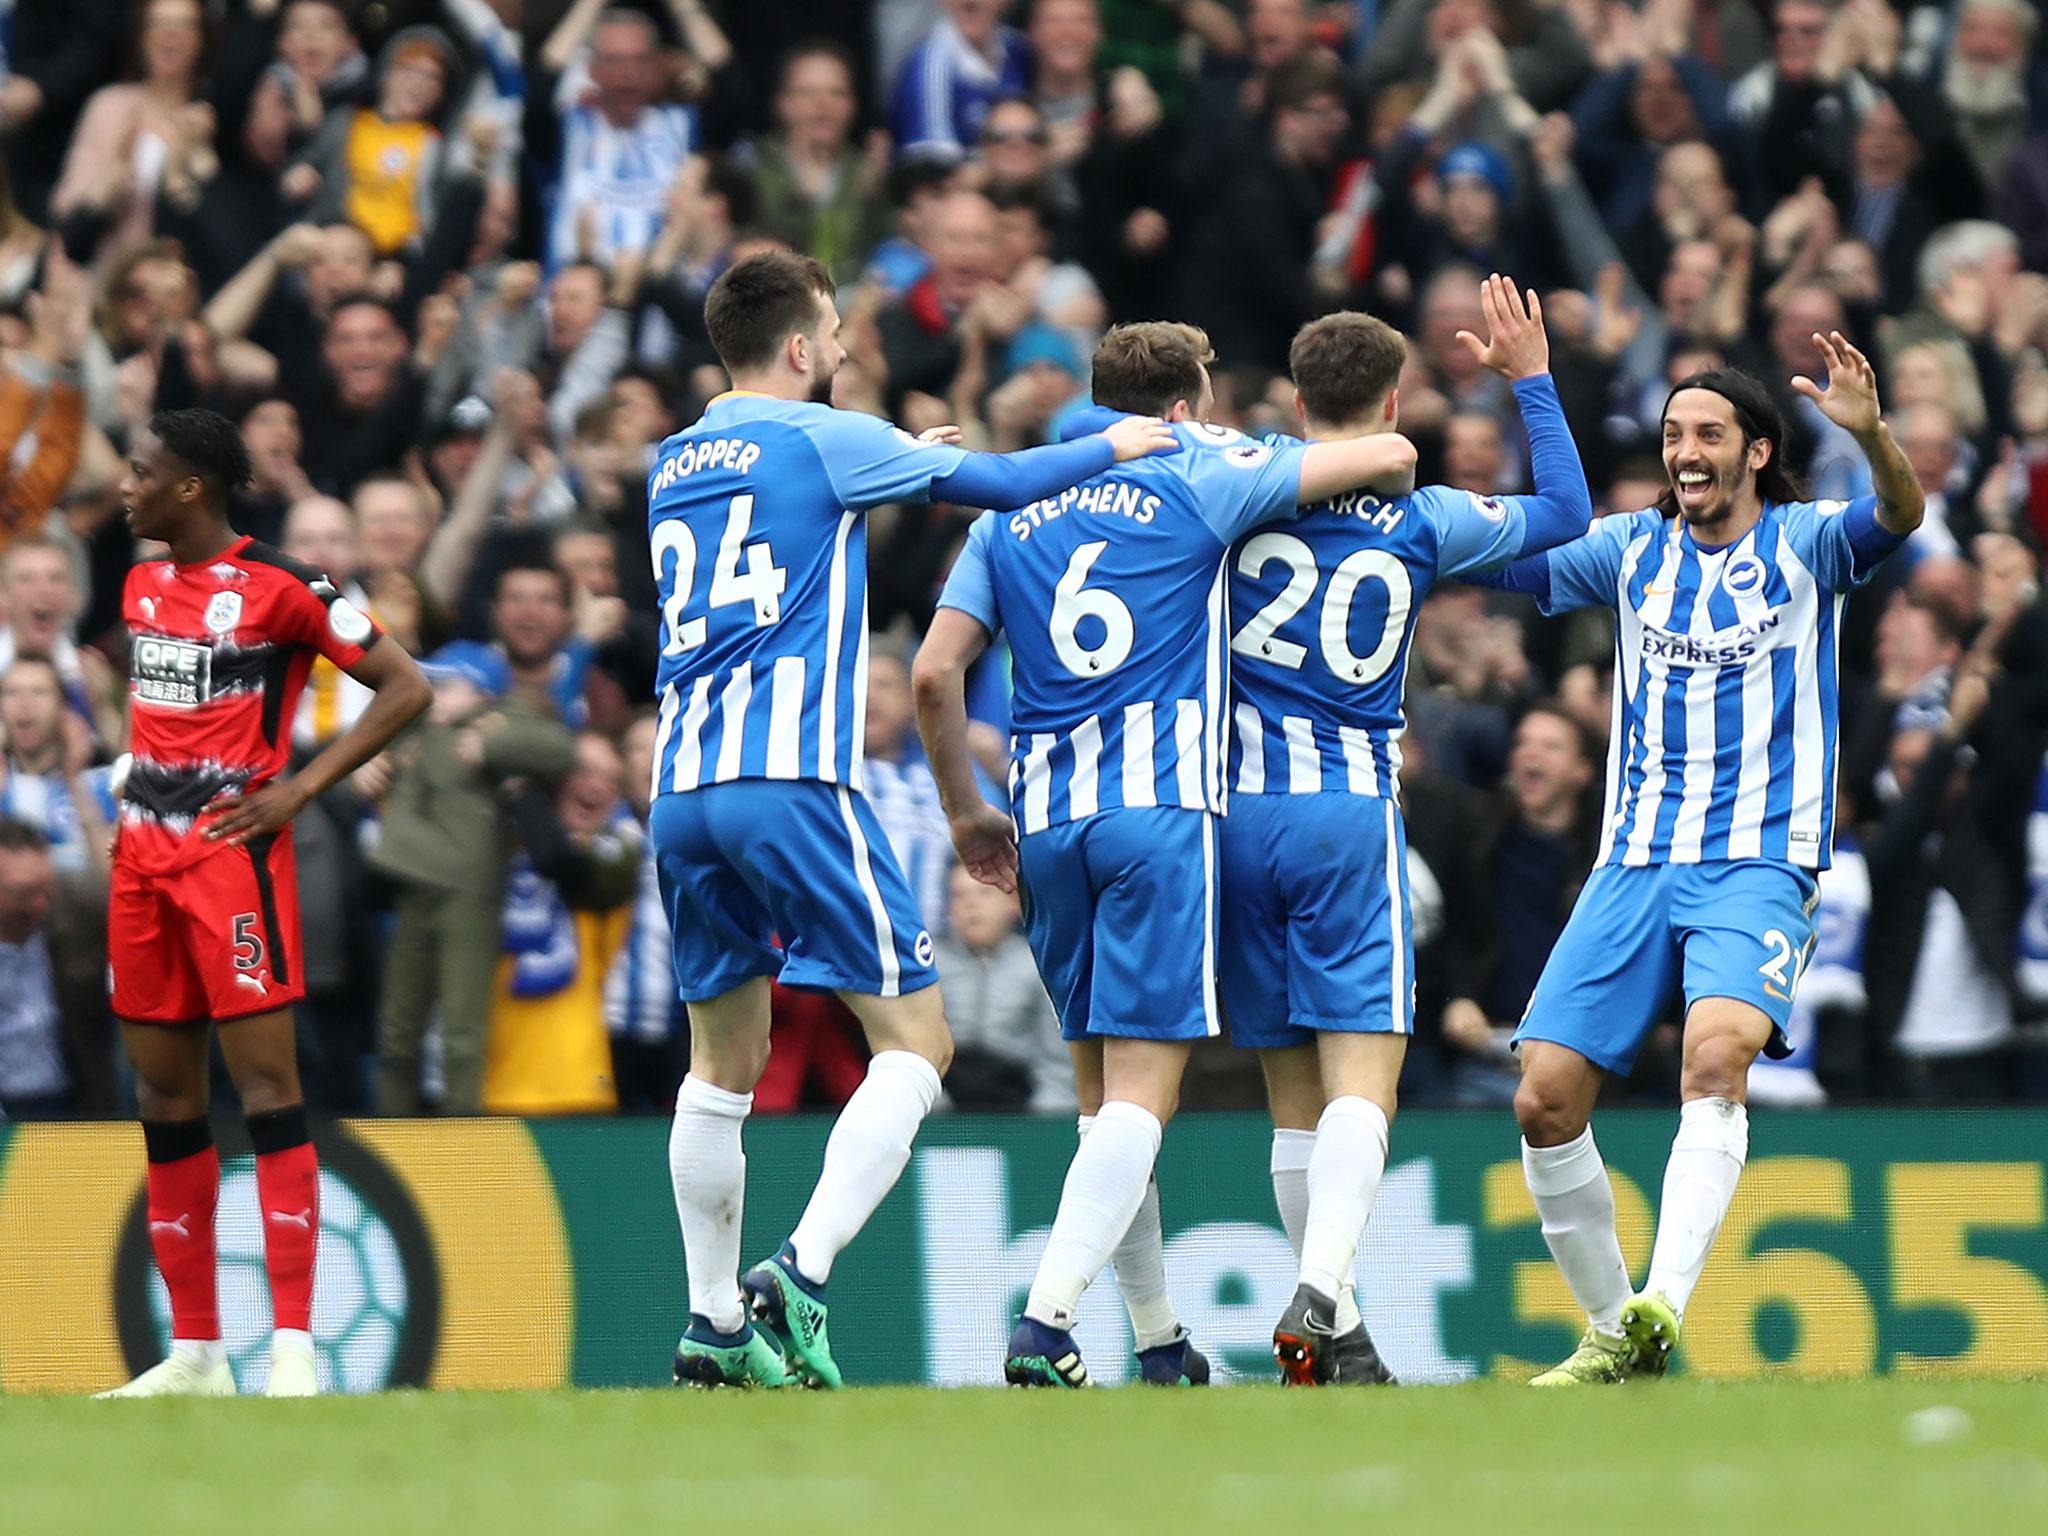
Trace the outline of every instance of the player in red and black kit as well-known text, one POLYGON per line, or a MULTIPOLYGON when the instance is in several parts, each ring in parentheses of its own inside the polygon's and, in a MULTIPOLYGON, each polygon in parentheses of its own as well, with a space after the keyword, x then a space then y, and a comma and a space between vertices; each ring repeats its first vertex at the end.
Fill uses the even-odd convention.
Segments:
POLYGON ((209 1036, 216 1027, 253 1143, 274 1323, 269 1395, 309 1395, 317 1389, 309 1314, 318 1219, 318 1170, 296 1072, 292 1005, 304 993, 291 821, 308 802, 386 746, 430 701, 430 690, 412 659, 315 570, 232 531, 225 510, 230 493, 250 478, 251 464, 234 423, 208 410, 159 413, 136 442, 120 493, 134 534, 168 545, 168 558, 137 563, 126 580, 122 609, 131 634, 131 763, 121 797, 108 917, 112 1002, 135 1073, 148 1163, 148 1223, 153 1250, 171 1299, 172 1355, 108 1396, 231 1395, 236 1387, 223 1352, 216 1297, 215 1216, 221 1169, 208 1122, 209 1036), (298 697, 315 658, 323 654, 376 694, 357 722, 290 778, 283 777, 298 697))

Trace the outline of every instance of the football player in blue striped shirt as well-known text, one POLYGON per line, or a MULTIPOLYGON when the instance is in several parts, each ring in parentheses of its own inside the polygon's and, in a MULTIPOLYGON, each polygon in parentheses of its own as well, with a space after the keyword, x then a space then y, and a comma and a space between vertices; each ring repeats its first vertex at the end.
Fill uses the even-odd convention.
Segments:
POLYGON ((1663 1372, 1747 1155, 1746 1073, 1759 1051, 1782 1058, 1795 985, 1812 943, 1817 874, 1831 859, 1836 776, 1838 617, 1844 600, 1923 520, 1923 489, 1882 419, 1874 371, 1862 353, 1837 333, 1813 338, 1827 364, 1827 386, 1799 377, 1791 385, 1857 441, 1869 462, 1876 494, 1848 502, 1807 502, 1781 458, 1785 427, 1763 382, 1733 369, 1694 374, 1672 389, 1661 417, 1668 490, 1655 508, 1604 518, 1582 539, 1517 564, 1493 581, 1533 595, 1548 614, 1595 604, 1617 608, 1616 685, 1600 857, 1535 988, 1517 1035, 1524 1074, 1516 1098, 1525 1173, 1549 1248, 1590 1322, 1578 1350, 1534 1384, 1574 1385, 1663 1372), (1685 1001, 1680 1123, 1667 1166, 1647 1284, 1636 1296, 1616 1237, 1613 1194, 1589 1125, 1604 1074, 1628 1071, 1647 1031, 1679 994, 1685 1001))
MULTIPOLYGON (((1480 286, 1489 339, 1459 333, 1480 363, 1510 380, 1528 430, 1535 495, 1494 499, 1436 486, 1393 497, 1360 491, 1314 507, 1293 524, 1255 532, 1231 553, 1232 693, 1228 812, 1219 829, 1224 906, 1219 978, 1233 1043, 1260 1051, 1275 1127, 1271 1164, 1276 1201, 1301 1265, 1297 1292, 1273 1333, 1282 1377, 1296 1385, 1390 1382, 1352 1296, 1353 1259, 1386 1166, 1389 1128, 1414 1013, 1405 837, 1397 800, 1406 669, 1416 614, 1434 581, 1492 571, 1586 533, 1591 499, 1549 369, 1549 350, 1536 295, 1495 274, 1480 286)), ((1290 365, 1309 439, 1321 442, 1395 430, 1405 345, 1398 332, 1368 315, 1340 312, 1307 324, 1292 342, 1290 365)))
POLYGON ((999 457, 909 436, 883 421, 823 404, 844 354, 830 276, 809 257, 769 252, 729 267, 706 298, 706 328, 735 386, 660 448, 650 480, 650 539, 662 615, 651 835, 691 1032, 691 1065, 678 1096, 669 1152, 691 1294, 691 1321, 675 1356, 679 1381, 838 1386, 827 1335, 824 1290, 834 1260, 902 1174, 916 1130, 935 1102, 951 1049, 933 969, 932 941, 881 828, 861 792, 868 649, 864 510, 884 502, 938 498, 973 506, 1020 506, 1174 441, 1162 422, 1131 419, 1077 441, 999 457), (741 1280, 737 1277, 745 1167, 740 1135, 769 1047, 769 977, 792 985, 837 990, 860 1019, 875 1055, 831 1133, 819 1182, 788 1244, 741 1280), (767 1323, 781 1353, 748 1321, 767 1323))
POLYGON ((1267 445, 1203 423, 1211 398, 1207 336, 1191 326, 1155 322, 1113 329, 1093 357, 1092 393, 1102 414, 1155 413, 1172 421, 1177 450, 1091 478, 1075 490, 975 522, 913 669, 921 729, 962 860, 976 877, 1023 893, 1028 937, 1075 1054, 1082 1106, 1101 1105, 1072 1163, 1048 1243, 1004 1364, 1007 1379, 1021 1385, 1085 1386, 1089 1378, 1069 1332, 1079 1301, 1139 1212, 1193 1041, 1219 1032, 1213 977, 1217 916, 1216 814, 1221 810, 1227 670, 1226 554, 1243 533, 1339 492, 1413 472, 1414 447, 1395 432, 1345 442, 1267 445), (982 802, 965 748, 964 671, 999 632, 1009 638, 1014 692, 1010 816, 982 802))

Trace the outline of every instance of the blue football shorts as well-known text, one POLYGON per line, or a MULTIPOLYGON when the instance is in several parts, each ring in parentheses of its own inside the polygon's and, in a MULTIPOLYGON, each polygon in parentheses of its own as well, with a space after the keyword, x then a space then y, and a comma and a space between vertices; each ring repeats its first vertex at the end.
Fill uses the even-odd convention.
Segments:
POLYGON ((913 992, 936 983, 932 940, 888 841, 864 796, 844 786, 814 781, 740 780, 657 797, 650 820, 662 899, 669 918, 680 997, 686 1002, 712 999, 756 976, 776 977, 785 985, 889 997, 913 992))
POLYGON ((1219 979, 1231 1040, 1243 1048, 1278 1048, 1312 1044, 1317 1031, 1410 1034, 1413 1028, 1413 955, 1404 825, 1393 800, 1336 793, 1301 795, 1234 795, 1219 831, 1222 901, 1219 979))
POLYGON ((1068 1041, 1111 1036, 1163 1040, 1194 1040, 1219 1033, 1214 979, 1217 909, 1215 818, 1205 811, 1171 807, 1114 809, 1028 835, 1018 844, 1026 934, 1068 1041))
POLYGON ((1648 1033, 1665 1014, 1680 987, 1687 1008, 1704 998, 1731 998, 1759 1008, 1774 1025, 1765 1054, 1780 1058, 1790 1051, 1784 1035, 1798 978, 1811 950, 1818 890, 1813 873, 1786 862, 1741 861, 1632 867, 1601 865, 1591 873, 1532 995, 1514 1040, 1542 1040, 1564 1045, 1611 1072, 1627 1073, 1648 1033))

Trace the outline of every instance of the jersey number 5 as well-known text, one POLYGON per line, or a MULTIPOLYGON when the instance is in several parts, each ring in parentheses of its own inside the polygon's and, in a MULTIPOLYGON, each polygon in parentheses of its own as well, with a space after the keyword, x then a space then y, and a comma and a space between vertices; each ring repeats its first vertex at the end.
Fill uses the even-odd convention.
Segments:
MULTIPOLYGON (((1331 573, 1320 612, 1319 641, 1324 664, 1341 683, 1363 687, 1389 672, 1400 650, 1413 600, 1413 582, 1404 564, 1384 551, 1368 548, 1349 555, 1331 573), (1349 630, 1352 604, 1358 585, 1371 578, 1385 585, 1389 601, 1380 636, 1370 653, 1361 657, 1350 649, 1349 630)), ((1252 537, 1241 549, 1237 564, 1239 573, 1256 581, 1270 563, 1284 562, 1289 572, 1285 587, 1238 630, 1232 641, 1233 652, 1296 671, 1306 662, 1307 647, 1278 637, 1276 631, 1309 604, 1323 575, 1307 542, 1292 534, 1269 532, 1252 537)))
POLYGON ((233 965, 237 971, 252 973, 262 970, 267 957, 266 945, 256 931, 259 917, 254 913, 242 913, 235 916, 232 921, 233 965))
MULTIPOLYGON (((756 628, 780 622, 780 600, 787 583, 787 571, 775 565, 769 544, 765 540, 746 545, 755 501, 751 494, 733 497, 715 561, 708 598, 712 609, 742 603, 752 606, 756 628), (744 553, 745 571, 739 568, 744 553)), ((682 518, 671 518, 659 524, 652 537, 652 553, 657 580, 664 578, 667 559, 674 557, 670 596, 663 602, 664 655, 674 657, 706 643, 709 621, 703 617, 685 620, 682 616, 693 594, 697 560, 696 538, 682 518)))

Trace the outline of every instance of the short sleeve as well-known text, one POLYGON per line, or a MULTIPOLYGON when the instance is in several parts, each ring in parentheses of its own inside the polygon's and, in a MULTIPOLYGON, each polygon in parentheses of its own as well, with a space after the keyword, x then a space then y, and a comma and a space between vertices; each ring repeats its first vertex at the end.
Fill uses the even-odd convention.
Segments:
POLYGON ((1191 445, 1189 472, 1199 514, 1225 544, 1234 543, 1245 531, 1262 524, 1298 514, 1303 444, 1276 436, 1262 441, 1251 439, 1231 429, 1186 422, 1179 430, 1191 445))
POLYGON ((931 482, 955 472, 966 457, 965 449, 922 442, 886 421, 857 412, 832 410, 802 424, 816 450, 839 503, 852 511, 894 502, 927 500, 931 482))
POLYGON ((1419 489, 1408 500, 1411 511, 1423 515, 1435 530, 1438 541, 1438 575, 1446 580, 1503 569, 1519 555, 1524 540, 1526 517, 1519 498, 1487 497, 1438 485, 1419 489))
POLYGON ((1784 508, 1785 534, 1795 553, 1812 570, 1819 585, 1830 592, 1845 592, 1868 581, 1881 563, 1905 543, 1908 537, 1890 532, 1876 521, 1877 499, 1872 495, 1851 500, 1792 504, 1784 508))
POLYGON ((995 531, 995 513, 983 513, 971 526, 967 539, 945 583, 939 599, 939 606, 956 609, 976 619, 993 636, 1000 633, 992 576, 991 546, 995 531))
POLYGON ((368 615, 346 598, 323 573, 308 581, 293 579, 281 582, 273 620, 277 640, 312 648, 344 671, 359 664, 381 634, 368 615))

